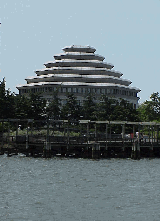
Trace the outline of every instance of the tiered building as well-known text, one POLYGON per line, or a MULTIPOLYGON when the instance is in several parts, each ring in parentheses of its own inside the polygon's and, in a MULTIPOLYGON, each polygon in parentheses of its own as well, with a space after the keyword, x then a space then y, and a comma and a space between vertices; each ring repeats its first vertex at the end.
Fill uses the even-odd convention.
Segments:
POLYGON ((52 99, 53 91, 58 90, 58 95, 61 100, 63 105, 66 101, 66 97, 67 93, 73 93, 76 97, 80 106, 86 97, 88 93, 92 93, 95 97, 98 102, 101 95, 103 95, 117 99, 123 98, 133 104, 134 108, 137 108, 138 101, 139 97, 137 95, 140 89, 133 87, 129 86, 132 82, 126 79, 121 78, 122 74, 120 72, 113 70, 114 65, 102 61, 106 58, 95 53, 96 49, 92 47, 88 46, 79 46, 73 45, 68 47, 63 48, 64 53, 54 55, 55 61, 51 61, 44 64, 45 68, 44 69, 35 71, 36 76, 26 78, 27 84, 17 86, 18 91, 19 89, 19 94, 28 94, 31 92, 41 92, 43 97, 50 101, 52 99))

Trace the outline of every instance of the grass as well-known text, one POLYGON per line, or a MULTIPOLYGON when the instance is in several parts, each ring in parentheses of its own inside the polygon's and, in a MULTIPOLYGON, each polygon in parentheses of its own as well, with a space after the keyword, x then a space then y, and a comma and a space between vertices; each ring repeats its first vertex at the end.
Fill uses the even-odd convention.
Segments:
MULTIPOLYGON (((33 130, 32 133, 30 129, 28 132, 28 135, 32 135, 31 134, 34 136, 36 135, 41 136, 45 136, 47 135, 47 131, 46 129, 42 129, 40 130, 33 130)), ((64 136, 64 132, 59 131, 55 131, 49 130, 49 136, 64 136)), ((27 129, 22 129, 24 130, 18 130, 18 135, 21 136, 25 136, 27 133, 27 129)), ((80 136, 80 133, 79 132, 75 132, 71 131, 69 134, 69 136, 80 136)), ((16 136, 16 131, 10 131, 10 136, 16 136)), ((4 134, 5 137, 9 135, 8 134, 6 131, 4 134)), ((67 132, 66 131, 65 136, 67 136, 67 132)))

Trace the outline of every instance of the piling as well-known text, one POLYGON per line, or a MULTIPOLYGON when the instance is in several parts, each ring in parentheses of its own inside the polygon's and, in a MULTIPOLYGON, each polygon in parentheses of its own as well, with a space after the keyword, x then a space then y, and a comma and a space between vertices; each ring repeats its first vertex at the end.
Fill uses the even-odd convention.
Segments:
POLYGON ((138 160, 140 159, 140 145, 136 139, 133 143, 132 148, 131 155, 131 159, 138 160))
POLYGON ((0 155, 2 155, 4 154, 4 147, 3 149, 4 145, 4 140, 3 136, 4 130, 4 122, 2 120, 2 140, 1 144, 2 143, 1 148, 0 152, 1 150, 0 155))
POLYGON ((43 157, 46 158, 51 158, 51 145, 49 137, 49 118, 47 121, 47 126, 46 141, 44 142, 43 153, 43 157))
POLYGON ((29 142, 28 129, 28 124, 27 124, 26 137, 26 157, 30 156, 29 155, 29 142))
POLYGON ((125 146, 124 142, 125 136, 125 124, 123 124, 122 127, 122 148, 123 154, 124 156, 125 146))
POLYGON ((100 159, 100 144, 98 143, 94 143, 92 146, 92 159, 100 159))
POLYGON ((152 130, 151 133, 152 137, 151 140, 151 144, 149 148, 149 157, 154 157, 153 147, 154 137, 153 139, 153 134, 154 130, 153 132, 154 128, 152 125, 151 130, 152 130))

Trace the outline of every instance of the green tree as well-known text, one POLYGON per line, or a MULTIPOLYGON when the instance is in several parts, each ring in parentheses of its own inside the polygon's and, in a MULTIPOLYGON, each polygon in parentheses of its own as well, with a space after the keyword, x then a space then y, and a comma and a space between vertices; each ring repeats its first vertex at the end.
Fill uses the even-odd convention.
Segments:
POLYGON ((114 109, 113 115, 115 120, 126 121, 130 121, 135 122, 139 120, 138 114, 136 109, 133 108, 133 104, 123 99, 122 98, 120 102, 117 102, 117 104, 114 109))
POLYGON ((104 96, 104 95, 100 98, 100 102, 97 105, 97 109, 96 113, 98 121, 99 120, 114 120, 115 116, 114 115, 114 110, 117 104, 117 101, 115 99, 111 98, 107 97, 109 96, 104 96))
POLYGON ((95 97, 91 94, 89 93, 86 97, 86 98, 83 103, 82 109, 82 113, 83 119, 90 120, 96 120, 97 116, 96 118, 96 110, 97 106, 95 101, 95 97))
POLYGON ((29 114, 31 111, 31 107, 30 103, 29 98, 25 97, 27 96, 21 95, 17 95, 15 98, 15 118, 21 119, 25 118, 23 119, 29 118, 29 114))
POLYGON ((40 93, 31 93, 29 96, 29 110, 28 117, 32 119, 43 119, 45 117, 46 111, 46 100, 41 97, 40 93))
POLYGON ((158 121, 159 123, 160 119, 160 97, 158 92, 151 94, 150 99, 151 100, 147 100, 140 105, 139 104, 138 110, 137 110, 141 121, 158 121))
POLYGON ((58 91, 56 91, 53 93, 53 97, 52 100, 49 104, 46 109, 46 112, 48 116, 49 117, 54 119, 57 120, 60 118, 60 114, 61 110, 60 108, 61 104, 60 99, 58 97, 58 91))
POLYGON ((67 101, 65 105, 64 104, 61 110, 61 116, 63 119, 78 120, 79 120, 80 116, 80 107, 77 102, 76 97, 72 94, 67 94, 67 101))
POLYGON ((138 114, 136 110, 136 109, 133 108, 133 104, 132 104, 127 101, 123 99, 118 100, 111 98, 113 97, 109 98, 108 96, 102 96, 99 103, 97 105, 97 109, 96 116, 97 114, 97 119, 100 120, 124 121, 138 121, 138 114))
POLYGON ((5 88, 5 78, 3 78, 3 79, 0 83, 0 118, 13 118, 15 114, 14 111, 14 99, 15 95, 12 93, 11 93, 9 89, 7 91, 5 88))

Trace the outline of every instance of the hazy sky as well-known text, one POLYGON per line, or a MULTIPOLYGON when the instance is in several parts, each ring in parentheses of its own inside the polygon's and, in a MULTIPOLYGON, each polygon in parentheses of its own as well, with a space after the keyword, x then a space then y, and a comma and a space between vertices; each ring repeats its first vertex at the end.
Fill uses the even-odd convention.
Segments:
POLYGON ((73 44, 80 45, 89 45, 96 48, 96 53, 105 57, 105 62, 114 64, 114 69, 123 73, 122 77, 132 81, 131 86, 140 88, 141 92, 137 95, 141 98, 139 102, 142 102, 149 98, 152 93, 160 91, 160 0, 101 0, 97 1, 91 0, 63 0, 59 1, 51 0, 40 1, 36 0, 1 0, 0 5, 0 22, 2 23, 0 29, 0 38, 1 42, 0 51, 0 82, 4 76, 6 79, 6 86, 13 92, 18 93, 16 85, 26 83, 25 78, 29 76, 36 76, 34 71, 45 67, 43 63, 54 60, 53 55, 62 52, 62 48, 73 44))

